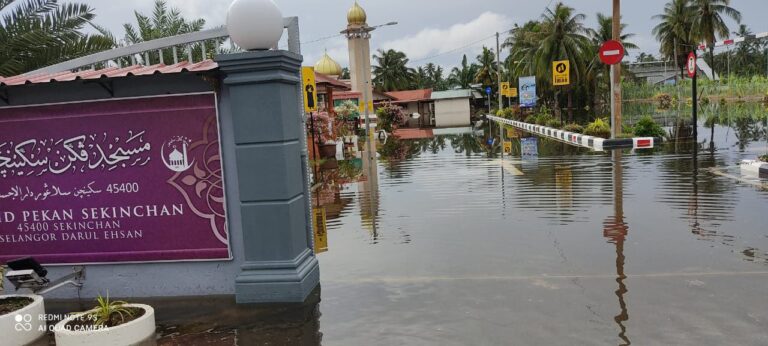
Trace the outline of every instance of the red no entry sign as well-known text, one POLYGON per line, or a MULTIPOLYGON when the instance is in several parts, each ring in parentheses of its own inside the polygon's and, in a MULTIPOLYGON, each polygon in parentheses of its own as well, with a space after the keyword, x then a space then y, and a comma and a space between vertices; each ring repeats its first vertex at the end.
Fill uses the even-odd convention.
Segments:
POLYGON ((695 52, 691 52, 688 57, 687 64, 687 71, 690 78, 691 78, 695 77, 697 68, 697 63, 696 59, 697 59, 695 52))
POLYGON ((599 57, 602 62, 609 65, 614 65, 620 63, 623 59, 625 55, 625 50, 623 46, 619 41, 614 40, 611 40, 604 42, 599 51, 599 57))

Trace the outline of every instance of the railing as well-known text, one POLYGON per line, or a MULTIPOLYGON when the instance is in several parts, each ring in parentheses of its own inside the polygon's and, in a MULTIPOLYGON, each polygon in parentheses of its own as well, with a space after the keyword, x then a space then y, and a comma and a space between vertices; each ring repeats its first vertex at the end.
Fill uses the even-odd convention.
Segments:
MULTIPOLYGON (((179 47, 183 47, 187 62, 194 63, 193 49, 197 45, 201 45, 202 60, 208 59, 205 41, 227 39, 229 35, 226 26, 217 28, 143 42, 129 46, 121 47, 71 60, 29 72, 23 75, 50 74, 86 68, 92 68, 101 64, 106 65, 111 64, 121 67, 123 59, 129 59, 132 65, 141 64, 149 65, 150 59, 150 54, 158 53, 161 64, 165 64, 164 57, 164 51, 171 50, 174 64, 179 62, 179 47)), ((284 27, 287 31, 288 50, 295 53, 300 54, 299 30, 298 17, 287 17, 283 19, 284 27)))

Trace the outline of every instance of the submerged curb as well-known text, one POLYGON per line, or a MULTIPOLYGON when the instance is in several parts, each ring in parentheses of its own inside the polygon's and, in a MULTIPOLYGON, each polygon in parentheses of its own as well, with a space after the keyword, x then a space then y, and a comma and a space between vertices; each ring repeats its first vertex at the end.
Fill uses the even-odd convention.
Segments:
POLYGON ((565 142, 573 145, 590 148, 596 151, 601 151, 613 149, 633 148, 634 149, 649 149, 654 147, 663 143, 663 139, 654 137, 641 137, 622 139, 606 139, 580 134, 543 126, 487 115, 488 119, 501 123, 509 125, 522 130, 540 135, 549 138, 565 142))

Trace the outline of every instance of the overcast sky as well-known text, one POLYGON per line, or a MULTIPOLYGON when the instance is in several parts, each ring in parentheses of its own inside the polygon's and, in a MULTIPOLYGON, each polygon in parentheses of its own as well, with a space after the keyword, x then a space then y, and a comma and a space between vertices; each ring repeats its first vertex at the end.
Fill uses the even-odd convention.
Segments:
MULTIPOLYGON (((509 30, 513 24, 539 18, 548 3, 555 4, 558 0, 418 0, 358 0, 368 13, 368 25, 376 25, 394 21, 400 22, 397 26, 385 27, 375 31, 371 42, 373 51, 380 48, 392 48, 405 51, 414 66, 432 62, 450 67, 458 64, 463 54, 473 58, 484 44, 495 47, 495 39, 491 37, 495 32, 509 30)), ((307 42, 339 33, 346 25, 346 11, 355 0, 274 0, 285 16, 296 16, 300 18, 302 42, 307 42)), ((657 54, 658 45, 650 32, 657 23, 651 17, 662 12, 666 0, 623 0, 622 7, 624 22, 628 24, 627 31, 637 35, 631 40, 641 48, 632 55, 642 51, 657 54)), ((75 0, 89 4, 96 9, 96 23, 111 29, 118 38, 123 36, 122 24, 127 22, 134 23, 133 10, 151 15, 154 0, 115 1, 111 0, 75 0)), ((167 0, 170 5, 179 8, 187 18, 205 18, 209 28, 225 24, 227 7, 232 0, 167 0)), ((313 65, 326 48, 331 56, 344 66, 348 63, 346 40, 342 37, 304 44, 302 48, 305 58, 305 65, 313 65)), ((768 31, 768 22, 764 19, 768 11, 768 0, 732 0, 732 6, 743 13, 743 21, 756 33, 768 31)), ((610 14, 612 0, 567 0, 563 2, 587 16, 586 25, 595 27, 595 12, 610 14)), ((737 29, 736 23, 729 23, 733 32, 737 29)))

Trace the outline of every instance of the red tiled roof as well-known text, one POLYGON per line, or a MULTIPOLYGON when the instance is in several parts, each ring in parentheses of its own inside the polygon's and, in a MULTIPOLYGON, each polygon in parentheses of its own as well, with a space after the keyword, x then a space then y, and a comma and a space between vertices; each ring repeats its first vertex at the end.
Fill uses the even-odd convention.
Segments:
POLYGON ((391 97, 395 100, 394 103, 403 103, 421 101, 427 100, 431 99, 432 89, 423 89, 417 90, 397 91, 384 93, 391 97))
POLYGON ((191 63, 184 61, 171 65, 158 64, 149 66, 135 65, 122 68, 114 67, 110 67, 98 70, 86 70, 74 72, 68 71, 48 74, 28 75, 22 75, 10 77, 0 77, 0 86, 11 86, 29 84, 36 84, 54 82, 62 82, 78 80, 88 80, 104 78, 116 78, 130 76, 137 76, 159 74, 170 74, 186 72, 196 72, 209 71, 218 68, 218 64, 211 59, 195 63, 191 63))
POLYGON ((348 84, 338 80, 330 76, 316 72, 316 84, 320 85, 327 84, 335 88, 345 90, 349 90, 352 88, 348 84))

